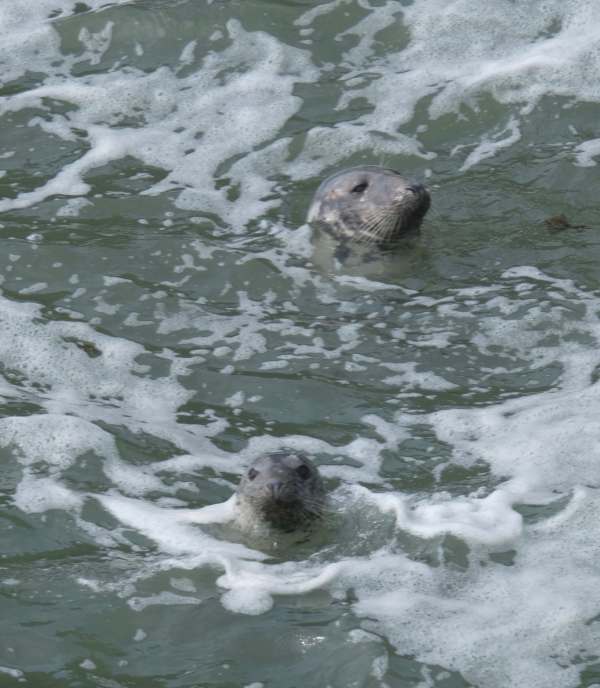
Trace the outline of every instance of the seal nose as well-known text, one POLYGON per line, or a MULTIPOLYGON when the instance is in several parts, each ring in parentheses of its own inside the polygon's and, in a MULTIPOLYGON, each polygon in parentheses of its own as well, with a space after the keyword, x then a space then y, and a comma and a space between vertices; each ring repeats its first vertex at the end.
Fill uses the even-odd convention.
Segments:
POLYGON ((277 499, 281 498, 284 486, 283 482, 279 480, 273 480, 268 483, 268 488, 273 498, 277 499))
POLYGON ((427 191, 426 187, 422 184, 418 183, 412 183, 406 188, 409 190, 418 195, 426 193, 427 191))

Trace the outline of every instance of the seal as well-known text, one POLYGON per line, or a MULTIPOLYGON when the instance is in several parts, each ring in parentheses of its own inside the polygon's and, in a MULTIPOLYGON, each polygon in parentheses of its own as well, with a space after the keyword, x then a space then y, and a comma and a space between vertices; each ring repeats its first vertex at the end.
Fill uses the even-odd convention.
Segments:
POLYGON ((322 515, 325 498, 325 490, 316 466, 303 453, 277 452, 261 456, 252 463, 242 478, 237 488, 236 499, 238 510, 238 521, 243 525, 264 523, 278 530, 290 532, 309 525, 322 515))
POLYGON ((315 193, 308 212, 307 221, 324 229, 337 238, 342 240, 379 245, 393 244, 400 238, 417 231, 430 205, 429 191, 421 184, 410 181, 394 170, 372 165, 345 169, 329 177, 322 182, 315 193))

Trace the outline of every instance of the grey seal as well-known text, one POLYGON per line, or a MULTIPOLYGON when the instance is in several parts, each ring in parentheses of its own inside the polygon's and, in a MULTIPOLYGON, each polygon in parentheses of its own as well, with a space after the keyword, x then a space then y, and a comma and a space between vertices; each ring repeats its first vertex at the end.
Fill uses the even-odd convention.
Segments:
POLYGON ((252 463, 242 478, 237 488, 236 497, 238 512, 238 521, 244 525, 257 525, 263 523, 278 530, 290 532, 309 525, 322 515, 325 499, 325 490, 316 466, 303 454, 291 452, 276 452, 261 456, 252 463))
POLYGON ((410 181, 394 170, 372 165, 367 165, 345 169, 325 179, 316 191, 308 212, 307 221, 322 228, 341 240, 381 245, 392 244, 402 237, 418 230, 425 215, 430 206, 430 194, 422 184, 410 181))

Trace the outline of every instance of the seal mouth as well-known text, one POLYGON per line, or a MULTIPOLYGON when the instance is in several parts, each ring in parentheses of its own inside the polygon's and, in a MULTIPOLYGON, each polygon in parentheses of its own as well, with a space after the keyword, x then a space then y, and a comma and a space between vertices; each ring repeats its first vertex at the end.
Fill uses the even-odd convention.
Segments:
POLYGON ((305 508, 304 502, 297 500, 290 500, 274 499, 262 505, 261 512, 263 519, 273 527, 279 530, 290 532, 297 529, 300 525, 313 519, 316 515, 305 508))
POLYGON ((320 501, 294 498, 282 495, 277 497, 272 497, 261 502, 259 510, 263 519, 273 527, 279 530, 290 532, 297 529, 301 526, 321 517, 322 513, 322 505, 320 501))

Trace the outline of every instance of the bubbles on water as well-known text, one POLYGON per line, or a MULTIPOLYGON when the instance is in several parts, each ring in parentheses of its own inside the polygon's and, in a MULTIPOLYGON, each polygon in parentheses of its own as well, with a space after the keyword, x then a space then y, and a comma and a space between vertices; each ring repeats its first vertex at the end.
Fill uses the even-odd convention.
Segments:
MULTIPOLYGON (((297 111, 301 101, 291 93, 298 79, 314 80, 316 74, 306 54, 297 49, 281 46, 277 40, 262 32, 247 33, 237 21, 231 19, 227 25, 229 46, 217 56, 208 52, 200 70, 186 77, 165 66, 148 73, 132 68, 67 79, 64 73, 84 59, 96 65, 113 41, 113 22, 108 21, 102 30, 93 34, 84 28, 79 34, 79 40, 87 50, 80 58, 61 56, 57 31, 49 24, 44 24, 49 44, 37 49, 44 54, 44 69, 61 57, 61 68, 38 87, 1 99, 0 112, 9 113, 33 108, 44 115, 32 119, 30 124, 66 141, 80 141, 86 149, 83 154, 57 171, 41 186, 0 202, 0 211, 26 208, 55 195, 78 196, 64 213, 76 213, 92 186, 83 179, 90 171, 131 155, 143 164, 164 169, 167 174, 158 182, 149 185, 143 192, 152 195, 178 191, 178 207, 200 209, 205 213, 215 213, 240 231, 249 220, 264 212, 273 202, 263 200, 272 189, 266 178, 282 155, 281 144, 272 140, 287 120, 297 111), (235 189, 235 202, 215 186, 215 179, 227 171, 228 189, 235 189), (53 114, 48 102, 64 103, 70 109, 53 114)), ((191 49, 183 55, 182 65, 190 62, 191 49)))
POLYGON ((576 160, 576 164, 584 167, 588 167, 598 165, 594 159, 600 155, 600 139, 591 139, 593 140, 586 141, 578 145, 575 150, 576 160))
MULTIPOLYGON (((152 68, 110 62, 123 47, 118 23, 107 19, 75 33, 46 17, 69 18, 75 3, 5 3, 0 18, 9 42, 2 58, 4 84, 23 76, 24 64, 34 76, 29 87, 3 93, 0 110, 5 117, 22 116, 28 129, 74 149, 44 166, 34 183, 0 202, 1 211, 50 206, 52 195, 71 196, 52 209, 60 223, 81 221, 102 202, 92 172, 131 155, 145 168, 128 178, 146 201, 161 195, 194 214, 190 222, 203 238, 183 241, 172 256, 162 244, 154 257, 172 273, 143 286, 133 267, 102 276, 96 291, 84 266, 70 276, 69 312, 32 304, 49 302, 52 284, 37 277, 0 300, 2 395, 23 414, 2 419, 2 448, 15 458, 14 503, 26 515, 70 514, 78 533, 110 551, 111 567, 76 580, 91 591, 117 594, 137 614, 159 605, 204 605, 217 594, 228 611, 252 615, 268 612, 281 600, 322 590, 351 606, 373 633, 355 632, 349 643, 384 635, 400 653, 458 672, 477 685, 576 685, 582 648, 596 647, 597 533, 597 347, 600 336, 596 293, 532 268, 514 268, 477 286, 421 287, 383 269, 384 259, 355 274, 314 269, 310 230, 281 227, 264 216, 280 204, 289 179, 303 181, 351 157, 395 156, 417 165, 441 155, 429 124, 447 116, 468 124, 451 162, 466 171, 522 143, 528 118, 546 95, 597 102, 596 4, 585 2, 515 4, 330 2, 297 15, 295 26, 311 53, 233 20, 211 34, 210 52, 199 37, 178 44, 176 64, 152 68), (315 539, 286 546, 234 534, 232 491, 243 466, 259 453, 286 447, 316 455, 330 491, 331 509, 315 539), (310 87, 321 82, 331 88, 331 109, 337 119, 326 125, 310 110, 310 87), (342 18, 337 42, 319 40, 323 25, 342 18), (73 309, 87 294, 95 312, 91 323, 73 309), (144 581, 156 579, 165 589, 143 590, 144 581), (152 332, 151 344, 143 345, 140 330, 152 332), (198 578, 209 570, 208 594, 198 578), (360 19, 345 16, 359 7, 360 19)), ((134 217, 144 235, 181 231, 178 211, 161 209, 156 220, 134 217)), ((48 235, 27 229, 28 246, 6 257, 6 276, 13 274, 48 235)), ((391 659, 378 646, 368 668, 375 680, 385 682, 391 659)), ((578 165, 594 165, 596 138, 574 148, 578 165)), ((133 53, 140 59, 152 57, 152 44, 136 34, 133 53)), ((90 8, 115 12, 122 3, 89 2, 90 8)), ((0 151, 10 184, 13 151, 0 151)))

